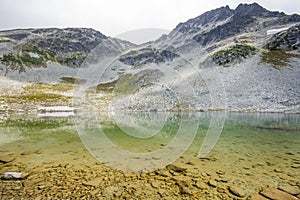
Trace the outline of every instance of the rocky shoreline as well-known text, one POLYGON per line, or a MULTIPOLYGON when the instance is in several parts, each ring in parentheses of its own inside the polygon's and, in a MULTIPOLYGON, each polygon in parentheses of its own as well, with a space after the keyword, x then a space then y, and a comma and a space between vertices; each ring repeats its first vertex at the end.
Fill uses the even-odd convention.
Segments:
POLYGON ((56 164, 45 164, 41 167, 36 167, 29 171, 29 166, 19 163, 9 162, 4 164, 2 161, 1 168, 1 172, 13 169, 21 171, 29 174, 26 178, 6 180, 2 178, 0 187, 1 199, 19 198, 24 199, 156 199, 154 198, 163 199, 251 199, 255 200, 260 199, 300 199, 300 182, 275 186, 265 186, 257 189, 255 193, 249 193, 249 189, 245 187, 248 184, 244 180, 232 177, 222 170, 212 171, 204 171, 197 168, 193 162, 189 162, 185 165, 172 164, 162 169, 147 173, 146 172, 136 173, 126 173, 106 167, 100 163, 90 164, 83 166, 76 166, 67 162, 56 164))

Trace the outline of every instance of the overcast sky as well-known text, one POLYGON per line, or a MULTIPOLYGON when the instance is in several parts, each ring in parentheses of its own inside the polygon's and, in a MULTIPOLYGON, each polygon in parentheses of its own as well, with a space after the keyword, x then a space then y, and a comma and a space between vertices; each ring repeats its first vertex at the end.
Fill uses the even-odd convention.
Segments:
MULTIPOLYGON (((106 35, 113 36, 132 30, 144 28, 155 28, 171 30, 179 23, 198 16, 204 12, 221 6, 228 5, 234 9, 240 3, 251 3, 256 1, 246 0, 242 1, 236 0, 161 0, 0 0, 0 29, 26 28, 33 27, 84 27, 93 28, 101 32, 106 35)), ((257 0, 258 3, 270 10, 274 10, 283 11, 289 14, 294 13, 300 13, 300 0, 257 0)))

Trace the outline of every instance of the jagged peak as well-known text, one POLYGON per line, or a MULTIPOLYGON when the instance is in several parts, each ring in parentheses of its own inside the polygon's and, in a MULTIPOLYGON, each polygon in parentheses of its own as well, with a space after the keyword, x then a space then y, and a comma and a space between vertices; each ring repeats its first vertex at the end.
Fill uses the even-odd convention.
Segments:
POLYGON ((252 9, 259 10, 257 9, 267 11, 267 9, 266 9, 257 3, 255 2, 250 4, 244 3, 239 4, 235 10, 236 11, 248 9, 252 9))
POLYGON ((248 15, 249 16, 267 17, 277 17, 284 16, 285 14, 281 12, 281 13, 276 11, 274 12, 270 11, 258 4, 259 3, 253 2, 255 3, 247 4, 242 4, 244 3, 239 4, 235 10, 234 11, 235 15, 242 16, 248 15))
POLYGON ((210 23, 215 23, 219 21, 223 21, 230 18, 231 17, 233 17, 232 20, 239 20, 240 18, 251 19, 258 17, 264 18, 265 17, 282 17, 287 16, 285 13, 276 11, 270 11, 263 7, 257 3, 245 4, 247 3, 241 3, 235 8, 237 9, 232 9, 227 5, 228 6, 223 6, 204 13, 199 16, 189 20, 183 23, 178 24, 172 33, 177 32, 184 33, 192 32, 192 33, 196 32, 204 26, 210 23))
POLYGON ((239 4, 235 10, 235 13, 243 14, 244 15, 251 14, 255 15, 261 13, 269 12, 269 11, 261 6, 258 3, 246 4, 241 3, 243 4, 239 4))
POLYGON ((223 20, 229 17, 233 14, 234 10, 230 9, 231 8, 227 5, 210 11, 208 11, 204 13, 197 17, 191 19, 183 23, 178 24, 175 30, 184 33, 188 31, 192 26, 203 26, 209 23, 223 20))

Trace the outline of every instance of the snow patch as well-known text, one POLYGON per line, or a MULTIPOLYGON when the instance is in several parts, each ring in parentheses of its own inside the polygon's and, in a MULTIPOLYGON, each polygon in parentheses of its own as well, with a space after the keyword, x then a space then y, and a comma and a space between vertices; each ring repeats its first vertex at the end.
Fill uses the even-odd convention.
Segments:
POLYGON ((76 115, 73 113, 75 112, 47 112, 43 113, 38 113, 37 116, 40 117, 68 117, 76 115))
POLYGON ((37 110, 41 112, 74 112, 75 110, 75 108, 67 106, 51 106, 47 107, 37 107, 37 110))
POLYGON ((267 35, 272 35, 278 33, 282 31, 284 31, 290 28, 291 27, 283 27, 285 28, 273 29, 267 30, 267 35))

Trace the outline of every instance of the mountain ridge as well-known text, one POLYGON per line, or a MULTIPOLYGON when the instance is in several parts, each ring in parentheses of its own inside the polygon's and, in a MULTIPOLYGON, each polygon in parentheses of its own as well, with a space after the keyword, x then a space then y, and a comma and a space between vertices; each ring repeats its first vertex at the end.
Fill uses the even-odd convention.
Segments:
POLYGON ((0 74, 16 80, 51 83, 62 80, 80 80, 85 83, 87 88, 96 87, 95 93, 101 95, 114 109, 143 110, 205 110, 259 111, 268 112, 300 112, 299 91, 300 62, 299 41, 300 34, 299 26, 300 18, 298 14, 288 15, 282 12, 270 11, 256 3, 252 4, 241 4, 234 9, 225 6, 206 12, 199 16, 179 24, 167 35, 162 36, 158 40, 137 46, 128 42, 108 37, 97 31, 88 29, 41 29, 33 30, 27 35, 19 29, 20 35, 6 36, 8 32, 0 32, 0 74), (34 34, 44 35, 40 40, 34 34))
POLYGON ((283 24, 300 22, 300 17, 298 14, 288 15, 282 12, 274 11, 270 11, 264 8, 255 2, 251 4, 239 4, 236 9, 232 9, 228 6, 225 6, 206 12, 201 15, 181 23, 176 26, 167 37, 170 39, 168 39, 172 44, 172 39, 180 37, 190 36, 192 41, 196 41, 200 45, 206 45, 217 40, 221 40, 226 39, 235 35, 238 33, 247 32, 247 27, 252 24, 256 22, 258 17, 263 18, 271 18, 262 25, 258 23, 258 26, 270 27, 276 24, 283 24), (210 26, 207 24, 214 24, 210 26), (275 17, 276 19, 270 19, 275 17))

